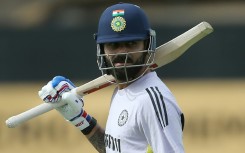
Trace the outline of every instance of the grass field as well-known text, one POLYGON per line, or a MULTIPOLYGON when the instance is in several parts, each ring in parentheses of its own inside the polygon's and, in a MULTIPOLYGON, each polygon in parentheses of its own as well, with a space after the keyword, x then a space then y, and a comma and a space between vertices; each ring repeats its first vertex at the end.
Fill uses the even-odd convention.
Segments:
MULTIPOLYGON (((164 80, 174 94, 181 108, 185 114, 186 122, 184 133, 184 142, 186 153, 229 153, 234 152, 239 153, 243 153, 245 149, 245 96, 245 78, 238 80, 164 80)), ((26 123, 14 129, 8 129, 5 125, 5 120, 10 116, 15 115, 42 103, 37 94, 38 90, 47 82, 29 83, 18 83, 0 83, 0 90, 1 103, 0 112, 0 153, 41 153, 45 152, 56 153, 78 153, 85 152, 94 153, 96 152, 81 133, 65 121, 56 111, 52 111, 29 121, 26 123)), ((110 98, 113 88, 113 86, 92 94, 85 97, 85 109, 96 118, 101 125, 105 127, 106 118, 109 107, 110 98)), ((77 85, 83 83, 78 81, 77 85)))

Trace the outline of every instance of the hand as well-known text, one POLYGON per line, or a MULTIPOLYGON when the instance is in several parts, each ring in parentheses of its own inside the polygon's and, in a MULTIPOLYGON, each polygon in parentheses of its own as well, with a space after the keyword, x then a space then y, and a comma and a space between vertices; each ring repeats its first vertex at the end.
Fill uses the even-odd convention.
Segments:
POLYGON ((48 103, 49 102, 53 102, 51 103, 58 102, 59 102, 63 93, 66 92, 70 91, 75 88, 75 86, 70 80, 65 78, 66 77, 61 76, 57 76, 52 79, 52 80, 48 82, 48 84, 43 87, 39 92, 39 95, 42 100, 48 103))
POLYGON ((59 76, 55 77, 54 77, 52 81, 49 81, 47 85, 46 85, 39 91, 39 95, 41 99, 45 102, 50 103, 58 103, 62 102, 66 104, 55 109, 60 112, 64 117, 67 121, 69 121, 75 126, 81 130, 84 134, 88 134, 96 124, 96 120, 93 118, 88 114, 86 112, 83 108, 84 105, 82 97, 76 94, 74 90, 75 86, 70 80, 65 78, 65 77, 59 76))

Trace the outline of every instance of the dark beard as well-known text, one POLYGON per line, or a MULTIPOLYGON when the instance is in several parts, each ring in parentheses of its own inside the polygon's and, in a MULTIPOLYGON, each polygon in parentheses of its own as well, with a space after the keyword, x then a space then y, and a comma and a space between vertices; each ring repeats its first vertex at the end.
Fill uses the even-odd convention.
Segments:
MULTIPOLYGON (((107 70, 107 74, 110 74, 114 76, 118 81, 123 82, 127 82, 132 80, 138 77, 139 76, 139 72, 142 70, 142 66, 138 66, 136 67, 131 67, 127 68, 123 67, 121 68, 109 69, 107 70)), ((128 53, 127 63, 132 63, 132 65, 140 65, 144 64, 145 60, 146 54, 142 54, 142 55, 137 61, 133 63, 132 57, 131 59, 128 53)), ((112 59, 112 62, 113 64, 118 62, 121 63, 125 63, 125 60, 127 55, 118 55, 112 59)), ((113 67, 110 62, 109 59, 106 59, 106 63, 108 67, 113 67)))

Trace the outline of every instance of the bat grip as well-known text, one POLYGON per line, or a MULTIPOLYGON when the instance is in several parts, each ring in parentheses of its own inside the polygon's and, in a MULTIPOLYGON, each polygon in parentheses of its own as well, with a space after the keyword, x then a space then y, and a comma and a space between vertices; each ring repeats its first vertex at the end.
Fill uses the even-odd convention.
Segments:
POLYGON ((9 118, 6 120, 6 124, 9 128, 13 128, 19 125, 20 124, 25 122, 40 115, 50 111, 56 107, 58 107, 64 105, 64 103, 60 102, 62 103, 56 104, 44 103, 37 106, 24 112, 19 114, 15 116, 13 116, 9 118))

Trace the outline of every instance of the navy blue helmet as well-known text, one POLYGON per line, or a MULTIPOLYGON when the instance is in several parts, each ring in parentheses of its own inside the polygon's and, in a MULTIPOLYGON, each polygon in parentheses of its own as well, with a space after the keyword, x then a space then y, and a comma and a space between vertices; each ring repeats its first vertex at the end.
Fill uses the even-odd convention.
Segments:
MULTIPOLYGON (((140 65, 135 65, 135 67, 148 67, 154 62, 154 58, 156 46, 156 36, 155 31, 151 29, 148 18, 143 10, 138 6, 133 4, 125 3, 118 3, 107 8, 102 14, 99 20, 98 29, 97 33, 95 34, 95 38, 97 45, 97 60, 99 68, 102 72, 102 74, 112 74, 108 71, 113 71, 115 75, 115 70, 118 69, 113 66, 109 67, 106 62, 105 58, 109 56, 104 53, 103 44, 107 43, 126 42, 133 41, 137 41, 144 40, 146 45, 144 50, 146 58, 145 62, 140 65)), ((134 80, 127 79, 126 83, 134 80)), ((125 53, 125 56, 129 56, 128 53, 125 53)), ((125 70, 130 67, 125 66, 125 70)), ((117 79, 116 75, 113 76, 117 79)))
POLYGON ((143 40, 148 39, 149 37, 153 35, 154 32, 152 32, 148 19, 146 15, 142 9, 138 6, 132 4, 126 3, 120 3, 115 5, 114 5, 107 8, 102 14, 100 18, 98 28, 98 32, 95 37, 97 44, 107 43, 112 42, 119 42, 126 41, 143 40))

